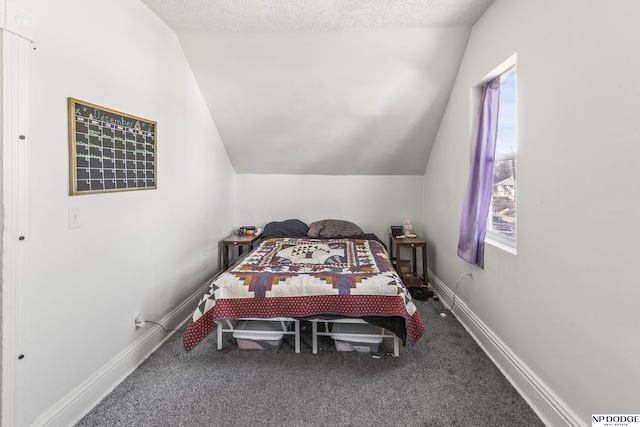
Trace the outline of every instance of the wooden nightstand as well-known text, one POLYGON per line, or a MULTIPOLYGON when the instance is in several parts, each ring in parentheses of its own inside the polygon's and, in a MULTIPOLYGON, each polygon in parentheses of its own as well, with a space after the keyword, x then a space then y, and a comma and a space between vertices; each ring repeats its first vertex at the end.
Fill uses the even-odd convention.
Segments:
POLYGON ((226 270, 229 268, 229 248, 238 246, 238 256, 241 255, 245 246, 248 247, 249 250, 253 248, 253 244, 261 237, 254 235, 250 236, 244 235, 236 235, 234 234, 229 236, 222 240, 223 252, 223 269, 226 270))
MULTIPOLYGON (((421 248, 422 259, 423 275, 424 284, 428 284, 427 252, 426 241, 417 236, 413 238, 400 238, 389 233, 389 254, 393 263, 394 258, 394 248, 395 250, 395 256, 397 259, 395 264, 397 270, 399 270, 398 265, 400 258, 400 248, 405 247, 410 247, 412 250, 413 272, 416 273, 417 263, 416 249, 421 248)), ((407 284, 408 287, 413 285, 407 284)))

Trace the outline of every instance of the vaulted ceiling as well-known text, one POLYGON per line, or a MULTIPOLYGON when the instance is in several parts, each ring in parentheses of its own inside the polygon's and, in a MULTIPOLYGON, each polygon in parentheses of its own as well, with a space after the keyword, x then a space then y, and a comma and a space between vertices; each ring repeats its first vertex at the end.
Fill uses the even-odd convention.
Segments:
POLYGON ((252 0, 141 0, 175 31, 237 173, 351 175, 423 175, 472 26, 494 0, 406 0, 398 3, 385 0, 292 0, 274 1, 252 0))

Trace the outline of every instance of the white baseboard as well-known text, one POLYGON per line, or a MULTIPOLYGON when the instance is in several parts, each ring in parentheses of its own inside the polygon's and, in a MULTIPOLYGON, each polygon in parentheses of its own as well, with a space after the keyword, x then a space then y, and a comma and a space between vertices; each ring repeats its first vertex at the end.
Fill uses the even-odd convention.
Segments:
MULTIPOLYGON (((546 425, 551 426, 587 427, 585 423, 502 341, 457 295, 453 313, 467 331, 510 382, 546 425)), ((451 305, 454 295, 450 288, 429 270, 429 280, 436 291, 442 302, 448 309, 451 305)))
MULTIPOLYGON (((60 400, 34 422, 32 426, 61 427, 67 427, 76 423, 128 376, 174 333, 165 333, 158 325, 151 326, 137 339, 105 365, 71 392, 60 400)), ((174 329, 185 323, 193 313, 195 307, 208 286, 208 282, 183 302, 162 318, 159 322, 167 329, 174 329)))

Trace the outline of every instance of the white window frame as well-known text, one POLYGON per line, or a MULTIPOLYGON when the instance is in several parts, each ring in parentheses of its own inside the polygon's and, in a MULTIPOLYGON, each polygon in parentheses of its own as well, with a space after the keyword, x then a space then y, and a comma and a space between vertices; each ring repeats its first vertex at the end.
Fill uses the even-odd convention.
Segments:
MULTIPOLYGON (((495 232, 490 229, 492 212, 490 210, 487 220, 485 243, 506 251, 515 255, 517 252, 517 230, 516 232, 516 236, 512 239, 495 232)), ((516 71, 516 56, 515 54, 505 61, 503 63, 482 79, 482 84, 499 77, 505 79, 512 76, 516 71)), ((517 156, 518 148, 516 148, 516 162, 517 160, 517 156)), ((516 110, 518 102, 516 97, 516 110)), ((517 192, 517 181, 516 183, 516 194, 517 192)), ((516 231, 517 229, 517 220, 516 222, 516 231)))

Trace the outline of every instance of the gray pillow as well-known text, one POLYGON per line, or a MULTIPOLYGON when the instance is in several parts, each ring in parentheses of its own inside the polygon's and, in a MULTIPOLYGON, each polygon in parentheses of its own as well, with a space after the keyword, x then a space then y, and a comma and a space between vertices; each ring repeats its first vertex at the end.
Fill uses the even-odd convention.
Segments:
POLYGON ((266 225, 263 231, 262 238, 270 238, 274 237, 281 238, 291 237, 296 238, 307 236, 308 227, 305 223, 297 219, 289 219, 280 222, 276 221, 271 222, 266 225))
POLYGON ((363 230, 358 226, 351 222, 343 220, 327 219, 311 223, 306 236, 318 238, 336 238, 358 236, 364 234, 363 230))

